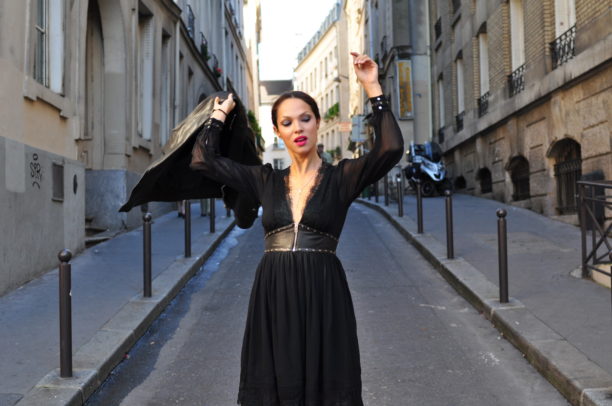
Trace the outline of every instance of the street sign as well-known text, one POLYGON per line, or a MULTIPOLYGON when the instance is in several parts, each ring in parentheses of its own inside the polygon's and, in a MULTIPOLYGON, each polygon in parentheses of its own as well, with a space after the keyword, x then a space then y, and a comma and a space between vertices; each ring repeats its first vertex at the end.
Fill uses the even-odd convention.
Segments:
POLYGON ((352 123, 351 130, 350 140, 354 142, 364 142, 366 138, 365 135, 365 130, 363 121, 365 117, 362 115, 356 115, 352 117, 352 123))

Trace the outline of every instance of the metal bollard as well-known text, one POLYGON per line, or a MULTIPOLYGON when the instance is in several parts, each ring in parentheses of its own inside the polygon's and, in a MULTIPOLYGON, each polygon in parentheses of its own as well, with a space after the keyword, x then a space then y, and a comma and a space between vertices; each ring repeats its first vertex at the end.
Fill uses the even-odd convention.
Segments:
POLYGON ((72 323, 71 300, 71 264, 68 264, 72 257, 71 250, 65 249, 59 252, 58 257, 60 261, 59 272, 59 301, 60 323, 60 376, 63 378, 69 378, 73 376, 72 365, 72 323))
POLYGON ((200 204, 200 216, 202 217, 206 216, 207 212, 207 208, 206 206, 207 200, 205 199, 201 199, 199 200, 200 204))
POLYGON ((379 192, 378 187, 379 183, 377 180, 374 184, 374 192, 375 202, 378 203, 379 201, 379 192))
POLYGON ((403 217, 404 212, 403 207, 403 195, 401 177, 401 173, 399 173, 396 177, 397 188, 398 208, 398 215, 399 217, 403 217))
POLYGON ((505 218, 507 214, 506 210, 502 209, 498 209, 496 213, 498 218, 498 243, 499 265, 499 278, 500 300, 501 303, 508 303, 508 270, 507 247, 507 233, 506 220, 505 218))
POLYGON ((452 195, 451 191, 447 189, 445 192, 446 214, 446 225, 447 247, 447 259, 454 259, 453 221, 452 204, 452 195))
POLYGON ((152 252, 151 247, 151 228, 152 214, 147 212, 143 216, 143 288, 143 297, 152 297, 152 282, 151 259, 152 252))
POLYGON ((420 181, 417 181, 417 233, 419 233, 420 234, 424 232, 423 228, 423 211, 422 196, 421 185, 420 181))
POLYGON ((210 201, 210 233, 215 233, 215 216, 216 218, 215 209, 216 209, 215 204, 215 198, 211 198, 210 201))
POLYGON ((388 176, 386 173, 384 177, 384 182, 383 186, 384 190, 384 202, 385 206, 389 206, 389 189, 388 176))
POLYGON ((185 243, 184 251, 185 251, 184 255, 186 258, 191 257, 191 201, 186 199, 185 203, 185 207, 184 230, 184 245, 185 243))

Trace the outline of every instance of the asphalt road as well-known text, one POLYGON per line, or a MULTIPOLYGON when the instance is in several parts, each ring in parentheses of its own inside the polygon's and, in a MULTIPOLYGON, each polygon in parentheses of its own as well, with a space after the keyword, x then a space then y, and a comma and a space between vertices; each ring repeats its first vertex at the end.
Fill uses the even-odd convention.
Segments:
MULTIPOLYGON (((369 406, 402 406, 406 405, 445 406, 536 406, 568 405, 563 397, 524 360, 523 356, 494 329, 489 322, 457 294, 415 250, 378 214, 360 205, 353 205, 342 236, 338 254, 346 269, 355 307, 361 351, 364 403, 369 406)), ((100 389, 86 405, 123 406, 190 405, 221 406, 236 404, 240 351, 250 288, 263 247, 263 230, 257 222, 250 231, 234 230, 201 271, 177 297, 100 389)))

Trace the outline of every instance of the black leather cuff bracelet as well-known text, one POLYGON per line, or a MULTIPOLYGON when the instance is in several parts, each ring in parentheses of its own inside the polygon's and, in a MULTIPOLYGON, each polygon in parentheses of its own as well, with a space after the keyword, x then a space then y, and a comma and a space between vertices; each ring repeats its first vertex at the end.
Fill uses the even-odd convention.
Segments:
POLYGON ((369 98, 373 111, 381 111, 390 110, 388 102, 383 94, 375 97, 369 98))

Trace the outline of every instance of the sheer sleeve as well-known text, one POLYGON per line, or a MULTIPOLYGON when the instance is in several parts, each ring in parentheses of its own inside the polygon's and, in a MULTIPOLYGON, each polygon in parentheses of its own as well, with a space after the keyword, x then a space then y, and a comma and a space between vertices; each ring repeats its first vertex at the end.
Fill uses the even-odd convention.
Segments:
POLYGON ((358 197, 364 188, 381 178, 399 162, 403 153, 404 147, 402 133, 383 95, 370 99, 373 111, 370 123, 373 127, 375 132, 375 138, 373 147, 369 153, 359 158, 342 160, 338 165, 341 176, 339 188, 340 198, 348 204, 358 197))
POLYGON ((203 129, 197 138, 192 151, 192 159, 189 167, 193 170, 202 171, 205 176, 215 181, 228 186, 240 192, 246 193, 254 197, 261 202, 261 196, 263 188, 264 179, 272 170, 269 165, 244 165, 225 157, 220 156, 219 151, 219 139, 224 123, 211 117, 205 123, 203 129))

